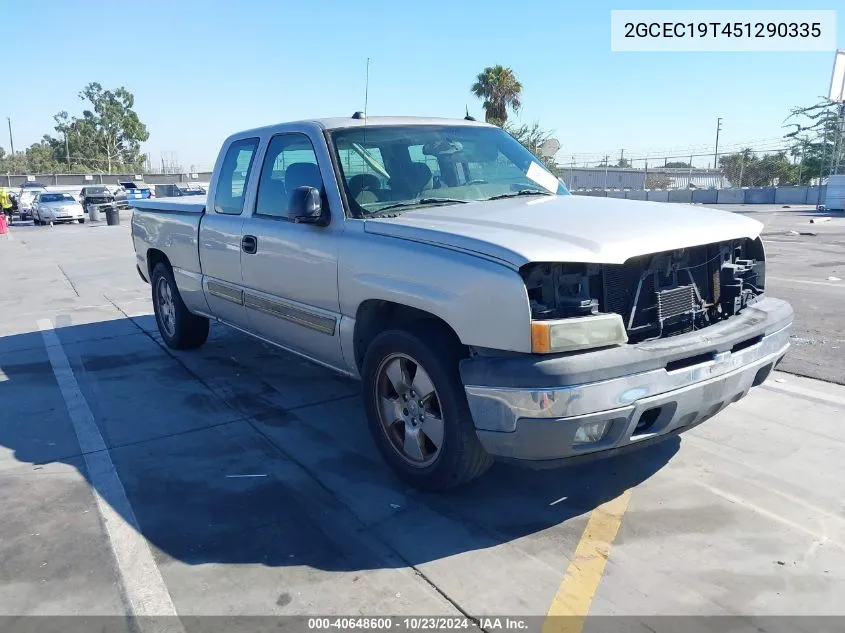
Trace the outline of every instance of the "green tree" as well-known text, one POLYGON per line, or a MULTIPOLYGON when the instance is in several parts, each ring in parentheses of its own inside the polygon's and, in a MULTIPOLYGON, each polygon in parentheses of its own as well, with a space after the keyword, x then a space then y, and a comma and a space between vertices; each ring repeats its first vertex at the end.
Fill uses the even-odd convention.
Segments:
POLYGON ((100 158, 105 160, 108 172, 111 173, 113 164, 135 167, 141 164, 140 143, 150 138, 147 129, 134 110, 134 95, 123 87, 113 90, 104 90, 99 83, 92 82, 79 94, 80 98, 92 104, 93 110, 83 110, 82 125, 83 134, 91 134, 89 141, 95 147, 100 158))
POLYGON ((624 158, 620 158, 617 162, 615 166, 619 168, 630 168, 631 164, 629 160, 624 158))
POLYGON ((60 170, 59 165, 56 159, 56 146, 51 141, 50 137, 45 136, 41 141, 33 144, 25 150, 25 159, 27 167, 27 173, 55 173, 60 170))
POLYGON ((521 107, 521 100, 522 86, 511 68, 500 65, 496 65, 485 68, 477 77, 475 82, 471 87, 471 92, 477 97, 484 100, 482 106, 485 111, 485 121, 500 126, 504 125, 508 117, 508 110, 518 111, 521 107))
POLYGON ((831 171, 831 166, 837 164, 838 158, 834 154, 838 147, 842 152, 845 145, 845 138, 840 138, 837 145, 837 137, 842 134, 839 128, 839 104, 824 98, 815 104, 810 106, 793 108, 785 121, 785 126, 794 128, 784 136, 792 143, 793 156, 800 157, 798 168, 802 181, 825 176, 831 171))
POLYGON ((797 181, 797 167, 790 162, 785 151, 765 155, 761 157, 756 156, 749 147, 739 152, 720 156, 719 165, 732 185, 739 187, 744 186, 754 187, 793 184, 797 181))
POLYGON ((106 169, 110 174, 115 167, 136 170, 143 162, 139 145, 149 138, 149 133, 133 108, 135 103, 133 94, 123 87, 107 91, 97 81, 87 85, 79 94, 80 99, 90 104, 90 108, 84 110, 81 117, 70 117, 67 112, 60 112, 54 117, 60 138, 52 140, 65 148, 64 156, 66 163, 69 154, 71 165, 80 162, 94 168, 106 169))
POLYGON ((544 163, 548 168, 556 169, 556 164, 553 157, 544 157, 539 155, 539 149, 546 140, 552 138, 554 131, 542 128, 538 122, 530 124, 522 124, 518 125, 507 123, 503 124, 503 129, 512 136, 544 163))
POLYGON ((663 166, 666 168, 690 168, 691 166, 689 163, 681 161, 669 161, 663 166))
POLYGON ((732 185, 737 187, 748 186, 758 186, 757 180, 759 179, 759 159, 754 155, 753 150, 749 148, 745 148, 739 152, 728 154, 724 154, 719 157, 719 165, 728 180, 732 185))
POLYGON ((777 185, 781 186, 795 183, 797 174, 796 166, 790 162, 785 151, 764 155, 759 164, 759 176, 763 182, 763 186, 768 186, 777 185))
POLYGON ((6 154, 4 149, 0 147, 0 173, 7 174, 20 174, 35 173, 30 169, 29 162, 30 154, 28 149, 23 152, 18 152, 14 155, 6 154))
POLYGON ((646 189, 666 189, 672 186, 674 181, 670 178, 663 174, 649 174, 645 186, 646 189))
POLYGON ((54 173, 60 171, 82 171, 105 170, 111 173, 115 168, 136 171, 142 168, 143 158, 140 152, 140 144, 150 138, 147 129, 134 110, 134 95, 122 87, 112 90, 106 90, 97 82, 88 84, 78 96, 89 105, 79 117, 72 117, 64 110, 54 116, 56 136, 45 135, 42 140, 14 156, 0 154, 0 171, 7 173, 54 173))
POLYGON ((91 122, 80 118, 71 119, 67 112, 63 111, 54 116, 55 124, 55 130, 60 134, 58 138, 53 139, 54 144, 58 146, 58 161, 63 165, 62 169, 75 172, 82 171, 101 170, 107 168, 107 162, 99 155, 96 140, 96 131, 91 122))

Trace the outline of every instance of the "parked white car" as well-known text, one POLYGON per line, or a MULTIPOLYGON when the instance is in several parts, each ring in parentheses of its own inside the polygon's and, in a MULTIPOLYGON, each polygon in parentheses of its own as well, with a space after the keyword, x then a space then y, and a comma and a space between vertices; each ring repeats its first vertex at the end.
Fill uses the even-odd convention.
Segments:
POLYGON ((71 194, 59 192, 49 192, 45 191, 37 194, 32 204, 33 221, 37 225, 43 225, 53 223, 77 221, 81 224, 85 222, 85 217, 83 207, 71 194))
POLYGON ((32 218, 32 206, 35 199, 39 193, 48 191, 44 188, 28 186, 21 188, 17 196, 18 198, 18 209, 21 220, 26 220, 32 218))

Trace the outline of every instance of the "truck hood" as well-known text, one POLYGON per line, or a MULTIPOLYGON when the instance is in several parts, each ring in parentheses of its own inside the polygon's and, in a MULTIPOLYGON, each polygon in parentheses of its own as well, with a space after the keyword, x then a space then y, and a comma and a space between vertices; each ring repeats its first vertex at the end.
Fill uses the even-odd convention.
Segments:
POLYGON ((634 256, 741 238, 756 238, 764 226, 756 220, 728 212, 686 205, 569 195, 560 196, 526 197, 424 208, 406 212, 395 218, 373 218, 365 221, 365 232, 421 242, 494 258, 516 267, 535 262, 612 263, 620 264, 634 256))

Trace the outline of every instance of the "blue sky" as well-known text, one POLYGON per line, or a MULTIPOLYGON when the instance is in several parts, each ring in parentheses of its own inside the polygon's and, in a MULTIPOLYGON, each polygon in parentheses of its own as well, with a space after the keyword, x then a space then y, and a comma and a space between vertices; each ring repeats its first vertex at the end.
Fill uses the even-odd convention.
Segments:
MULTIPOLYGON (((251 1, 146 1, 120 7, 112 1, 5 1, 2 13, 4 36, 0 54, 7 80, 0 96, 0 116, 12 118, 16 149, 22 149, 53 129, 52 115, 61 110, 78 113, 82 105, 75 95, 87 82, 98 81, 108 88, 124 85, 136 95, 136 109, 151 133, 145 148, 157 164, 163 151, 175 151, 184 167, 210 168, 222 138, 239 129, 300 118, 346 115, 363 108, 365 63, 370 58, 369 114, 463 116, 465 105, 481 119, 481 103, 468 92, 475 75, 485 66, 498 63, 512 67, 524 86, 523 107, 517 119, 553 129, 563 146, 557 157, 560 162, 592 160, 600 154, 635 156, 703 152, 712 147, 717 116, 724 118, 720 144, 727 148, 750 141, 759 148, 777 146, 790 107, 813 103, 827 91, 833 58, 832 53, 612 53, 609 38, 611 9, 713 8, 704 2, 567 2, 430 0, 422 3, 357 0, 353 2, 251 1)), ((795 9, 796 2, 725 2, 725 9, 795 9)), ((837 46, 845 47, 845 15, 837 23, 837 46)), ((810 9, 836 9, 839 2, 815 2, 810 9)), ((8 134, 2 130, 0 144, 8 150, 8 134)))

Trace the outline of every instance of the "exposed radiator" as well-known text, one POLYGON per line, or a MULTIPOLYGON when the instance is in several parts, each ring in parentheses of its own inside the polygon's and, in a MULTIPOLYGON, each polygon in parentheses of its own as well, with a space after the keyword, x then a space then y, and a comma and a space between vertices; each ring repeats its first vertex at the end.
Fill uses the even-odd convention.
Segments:
POLYGON ((656 293, 657 297, 658 318, 661 322, 674 317, 686 314, 691 314, 696 310, 695 293, 695 289, 693 285, 687 285, 665 290, 661 290, 656 293))

